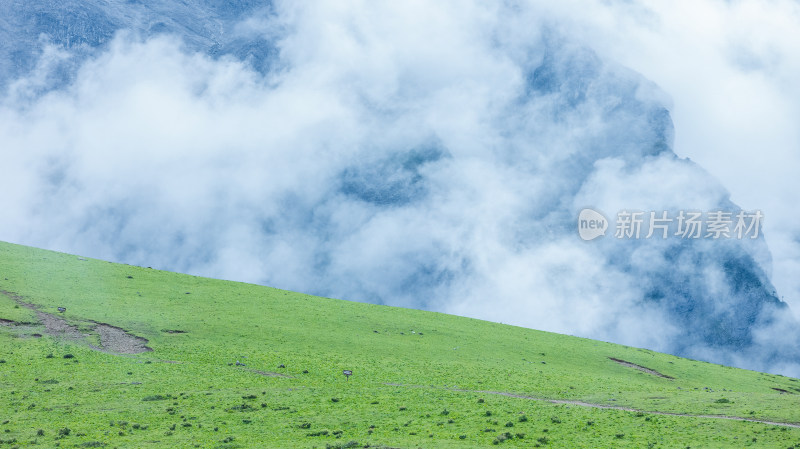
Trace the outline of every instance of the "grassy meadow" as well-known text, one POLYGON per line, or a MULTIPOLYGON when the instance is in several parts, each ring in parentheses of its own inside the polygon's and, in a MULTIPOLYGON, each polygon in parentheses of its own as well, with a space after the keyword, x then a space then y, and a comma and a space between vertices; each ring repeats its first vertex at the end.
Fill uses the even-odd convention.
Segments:
POLYGON ((631 448, 800 448, 800 404, 800 380, 731 368, 619 345, 436 313, 322 298, 255 285, 216 280, 113 263, 0 242, 0 447, 215 448, 468 448, 472 447, 631 448), (146 340, 147 352, 126 353, 124 337, 101 332, 105 324, 146 340))

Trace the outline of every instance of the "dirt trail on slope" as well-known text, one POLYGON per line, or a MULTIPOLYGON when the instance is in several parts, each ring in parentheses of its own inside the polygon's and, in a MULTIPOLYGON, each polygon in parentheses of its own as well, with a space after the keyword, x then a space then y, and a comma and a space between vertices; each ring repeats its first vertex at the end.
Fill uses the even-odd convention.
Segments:
POLYGON ((44 325, 46 333, 56 338, 73 342, 82 342, 92 334, 83 334, 77 326, 70 325, 65 319, 43 312, 37 310, 31 305, 24 305, 34 310, 39 321, 44 325))
POLYGON ((649 374, 654 375, 658 377, 669 379, 674 379, 674 377, 663 374, 655 370, 623 360, 612 357, 607 357, 611 360, 623 366, 636 369, 649 374))
POLYGON ((100 346, 88 344, 90 348, 95 350, 118 355, 129 354, 136 354, 153 350, 146 346, 149 340, 134 335, 121 328, 104 323, 87 321, 94 324, 91 331, 87 333, 82 332, 79 327, 71 324, 65 319, 56 315, 42 311, 35 305, 24 301, 24 298, 13 293, 5 291, 0 291, 23 307, 33 310, 38 320, 44 327, 47 334, 59 340, 75 343, 86 343, 86 339, 91 337, 95 334, 99 336, 100 346))
POLYGON ((508 392, 481 390, 474 390, 416 385, 411 385, 392 383, 386 383, 383 385, 402 387, 415 388, 438 389, 455 392, 476 393, 497 395, 520 399, 556 404, 573 405, 582 407, 644 413, 654 415, 697 418, 731 420, 758 423, 783 427, 796 428, 800 428, 800 423, 789 423, 734 416, 722 415, 694 414, 643 410, 627 407, 590 403, 582 401, 553 399, 536 397, 508 392))

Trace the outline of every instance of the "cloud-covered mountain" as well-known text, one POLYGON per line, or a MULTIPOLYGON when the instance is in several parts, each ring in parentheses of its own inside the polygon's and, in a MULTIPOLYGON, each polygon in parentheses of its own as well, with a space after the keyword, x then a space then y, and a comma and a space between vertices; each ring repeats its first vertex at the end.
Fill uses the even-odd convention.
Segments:
POLYGON ((581 208, 592 207, 611 216, 618 211, 738 210, 724 187, 695 163, 675 155, 670 98, 651 81, 594 51, 551 12, 539 14, 537 7, 461 4, 409 5, 341 7, 334 2, 317 4, 164 0, 159 2, 11 2, 0 5, 0 76, 5 92, 0 112, 0 142, 6 175, 0 181, 8 219, 0 223, 0 238, 126 262, 264 284, 328 296, 443 311, 635 345, 747 367, 797 373, 797 326, 770 281, 770 254, 763 239, 617 239, 612 235, 587 243, 577 236, 576 219, 581 208))

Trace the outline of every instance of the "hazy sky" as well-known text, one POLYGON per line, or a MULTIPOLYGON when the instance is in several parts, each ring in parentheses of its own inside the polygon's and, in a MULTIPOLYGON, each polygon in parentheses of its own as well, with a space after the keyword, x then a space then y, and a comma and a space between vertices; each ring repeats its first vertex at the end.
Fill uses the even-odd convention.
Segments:
MULTIPOLYGON (((83 62, 73 84, 40 94, 56 61, 72 58, 66 49, 48 46, 35 72, 10 84, 0 104, 0 144, 4 168, 0 183, 5 219, 0 221, 0 239, 113 260, 359 300, 425 308, 666 350, 681 331, 639 300, 649 286, 611 262, 609 244, 588 245, 560 227, 567 214, 589 205, 613 212, 621 208, 714 208, 728 196, 744 209, 761 209, 772 262, 758 248, 751 250, 795 315, 800 317, 800 213, 796 209, 800 152, 800 8, 796 1, 718 1, 366 2, 337 0, 308 3, 285 1, 240 23, 235 33, 264 36, 279 43, 275 69, 264 76, 234 58, 213 59, 184 49, 177 37, 140 38, 123 32, 95 57, 83 62), (592 80, 589 105, 575 111, 563 109, 564 93, 532 99, 526 83, 551 50, 587 75, 567 71, 563 76, 592 80), (675 121, 674 152, 697 162, 702 169, 672 158, 646 156, 631 143, 656 139, 648 118, 632 109, 612 118, 605 112, 626 97, 654 114, 663 105, 675 121), (585 166, 570 166, 574 158, 589 160, 585 166)), ((669 269, 656 246, 636 250, 634 263, 652 270, 669 269)), ((786 330, 766 329, 764 342, 771 342, 786 330)), ((725 295, 727 290, 708 281, 710 291, 725 295)), ((698 273, 709 281, 719 273, 698 273)))

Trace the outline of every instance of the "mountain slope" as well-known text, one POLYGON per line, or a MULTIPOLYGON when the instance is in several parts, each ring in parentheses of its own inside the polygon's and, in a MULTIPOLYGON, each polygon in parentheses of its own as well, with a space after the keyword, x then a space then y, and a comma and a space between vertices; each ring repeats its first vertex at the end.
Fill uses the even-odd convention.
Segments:
POLYGON ((0 247, 0 439, 12 447, 77 447, 347 447, 425 447, 481 447, 495 443, 513 447, 664 447, 711 446, 786 447, 800 443, 800 429, 791 426, 672 414, 713 415, 785 423, 800 422, 796 405, 800 384, 796 379, 730 368, 623 346, 441 314, 321 298, 252 285, 215 280, 99 261, 4 243, 0 247))
POLYGON ((0 87, 17 77, 25 75, 37 66, 47 44, 51 44, 73 53, 70 57, 59 62, 64 68, 58 73, 63 79, 53 81, 65 81, 71 78, 70 70, 96 49, 106 45, 119 30, 135 34, 144 38, 161 34, 180 35, 189 48, 215 55, 232 54, 243 59, 255 57, 256 67, 268 68, 268 57, 275 50, 270 44, 255 36, 241 36, 234 28, 234 23, 249 13, 270 8, 269 3, 257 0, 234 2, 222 2, 210 0, 168 1, 143 2, 124 0, 98 1, 62 1, 38 0, 30 2, 11 1, 0 4, 0 71, 0 87))

